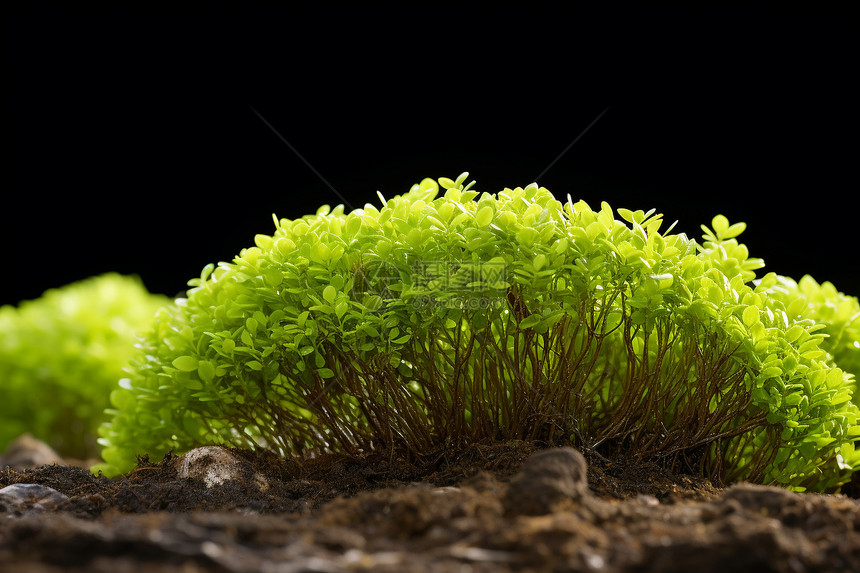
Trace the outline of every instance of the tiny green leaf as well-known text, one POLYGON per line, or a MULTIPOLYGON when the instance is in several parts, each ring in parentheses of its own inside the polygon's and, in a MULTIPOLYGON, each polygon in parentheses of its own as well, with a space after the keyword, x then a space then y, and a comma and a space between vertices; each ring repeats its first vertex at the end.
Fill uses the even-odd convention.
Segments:
POLYGON ((742 317, 744 324, 748 326, 752 326, 760 322, 760 313, 759 308, 753 305, 750 305, 744 309, 742 317))
POLYGON ((211 361, 206 360, 202 360, 198 362, 197 370, 199 378, 206 382, 210 382, 214 379, 215 375, 215 367, 211 361))
POLYGON ((172 361, 172 365, 177 369, 184 372, 190 372, 198 369, 198 360, 188 355, 178 357, 172 361))
POLYGON ((475 220, 477 225, 480 227, 485 227, 489 225, 492 220, 493 216, 493 209, 490 207, 483 207, 477 212, 475 220))
POLYGON ((331 304, 335 299, 337 294, 337 290, 332 286, 328 284, 323 290, 322 294, 324 299, 331 304))

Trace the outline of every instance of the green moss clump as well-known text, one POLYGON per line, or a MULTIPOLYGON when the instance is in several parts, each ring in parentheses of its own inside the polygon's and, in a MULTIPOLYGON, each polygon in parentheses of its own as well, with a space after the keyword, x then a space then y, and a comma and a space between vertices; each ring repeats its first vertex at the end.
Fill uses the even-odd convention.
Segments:
POLYGON ((777 274, 756 275, 762 266, 737 239, 746 226, 715 216, 701 243, 663 228, 662 215, 559 200, 537 184, 491 194, 474 191, 463 173, 458 179, 423 180, 404 195, 345 214, 342 205, 294 220, 276 219, 274 235, 260 235, 231 262, 207 266, 181 302, 159 312, 122 386, 112 394, 113 419, 100 430, 108 475, 129 470, 138 454, 157 455, 211 443, 269 449, 287 457, 325 451, 383 451, 419 459, 488 439, 524 439, 655 459, 687 470, 694 469, 726 481, 744 480, 823 490, 844 483, 860 462, 854 448, 860 412, 852 402, 850 376, 832 364, 820 348, 822 324, 791 312, 773 292, 777 274))
POLYGON ((116 386, 135 350, 133 332, 151 322, 157 308, 170 302, 166 297, 150 294, 137 278, 110 273, 47 291, 38 299, 0 307, 0 446, 0 452, 9 441, 26 432, 50 444, 59 454, 80 459, 96 458, 100 452, 96 441, 98 426, 107 420, 105 410, 109 405, 109 395, 116 386))
POLYGON ((818 334, 820 338, 820 348, 831 355, 833 363, 853 377, 854 385, 854 397, 858 396, 860 377, 860 304, 857 297, 847 295, 839 290, 830 282, 819 283, 811 276, 805 275, 798 281, 781 276, 770 292, 772 296, 782 301, 790 314, 809 319, 824 326, 818 334))

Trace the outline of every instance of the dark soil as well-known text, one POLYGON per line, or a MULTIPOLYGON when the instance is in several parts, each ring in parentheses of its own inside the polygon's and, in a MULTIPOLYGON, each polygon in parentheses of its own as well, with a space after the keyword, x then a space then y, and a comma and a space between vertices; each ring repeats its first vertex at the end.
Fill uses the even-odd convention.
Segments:
POLYGON ((365 457, 325 456, 300 464, 242 450, 228 450, 240 469, 228 481, 207 484, 205 472, 182 478, 182 459, 169 455, 159 462, 141 459, 136 469, 122 479, 110 480, 74 466, 52 465, 20 471, 0 469, 0 488, 14 484, 41 484, 63 493, 67 500, 40 503, 36 498, 0 512, 0 571, 160 572, 225 571, 229 572, 450 571, 696 571, 860 571, 860 503, 848 495, 794 494, 781 489, 741 484, 721 489, 702 478, 671 474, 656 465, 581 456, 573 450, 542 450, 533 444, 517 442, 475 446, 455 456, 442 457, 423 467, 374 455, 365 457))

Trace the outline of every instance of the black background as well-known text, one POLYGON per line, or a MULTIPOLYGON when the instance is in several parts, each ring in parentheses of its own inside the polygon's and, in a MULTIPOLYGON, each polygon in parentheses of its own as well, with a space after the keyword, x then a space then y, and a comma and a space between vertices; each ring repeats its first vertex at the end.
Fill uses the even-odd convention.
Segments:
POLYGON ((212 11, 45 11, 11 14, 6 19, 7 166, 0 218, 2 305, 38 296, 43 290, 106 271, 138 274, 152 291, 174 295, 207 263, 231 259, 259 233, 273 232, 271 214, 296 219, 325 203, 356 208, 405 191, 424 177, 451 177, 468 170, 480 190, 493 192, 538 181, 563 201, 568 193, 597 207, 604 200, 614 207, 657 209, 680 231, 698 237, 700 225, 719 213, 750 225, 742 240, 771 270, 798 278, 807 272, 853 295, 860 294, 857 232, 858 200, 857 30, 848 15, 837 11, 413 12, 329 11, 322 12, 212 11))

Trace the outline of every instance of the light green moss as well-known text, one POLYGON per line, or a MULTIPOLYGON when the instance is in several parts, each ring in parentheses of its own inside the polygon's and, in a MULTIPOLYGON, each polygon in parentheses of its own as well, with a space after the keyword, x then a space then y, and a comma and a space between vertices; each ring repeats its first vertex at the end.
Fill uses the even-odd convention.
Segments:
POLYGON ((150 324, 157 308, 170 302, 168 298, 149 294, 138 279, 111 273, 47 291, 42 297, 13 306, 0 306, 0 452, 9 441, 26 432, 46 442, 63 455, 85 459, 99 456, 96 435, 98 426, 107 419, 110 392, 115 388, 135 350, 134 330, 150 324))
POLYGON ((771 290, 771 295, 783 301, 785 305, 796 313, 825 326, 820 333, 824 335, 820 347, 831 355, 835 365, 852 374, 856 384, 860 376, 860 303, 856 296, 850 296, 837 290, 836 286, 829 282, 818 283, 812 276, 805 275, 798 281, 783 276, 771 290))
POLYGON ((260 235, 231 262, 207 266, 179 305, 160 311, 121 389, 113 392, 114 416, 101 430, 106 473, 128 471, 138 454, 162 455, 209 443, 266 448, 286 456, 318 451, 362 451, 381 449, 418 458, 486 439, 535 439, 613 453, 632 453, 692 468, 729 481, 744 479, 801 488, 827 489, 845 481, 859 462, 853 448, 859 411, 851 401, 850 377, 830 362, 820 346, 822 325, 802 314, 790 313, 772 290, 780 279, 771 272, 753 284, 763 263, 736 240, 746 226, 715 216, 701 243, 663 229, 662 215, 559 200, 537 184, 491 194, 474 191, 464 175, 456 179, 425 180, 403 195, 346 214, 341 206, 295 220, 276 219, 273 235, 260 235))

